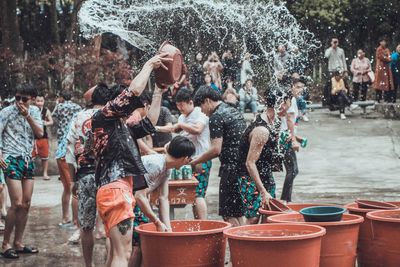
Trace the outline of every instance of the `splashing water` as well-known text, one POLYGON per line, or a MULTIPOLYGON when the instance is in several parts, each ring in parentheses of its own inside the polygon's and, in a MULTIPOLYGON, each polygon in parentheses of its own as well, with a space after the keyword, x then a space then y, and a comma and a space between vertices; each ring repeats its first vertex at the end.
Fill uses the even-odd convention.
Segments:
POLYGON ((112 33, 120 37, 136 47, 149 53, 153 53, 161 42, 166 39, 172 40, 185 54, 194 54, 195 50, 199 48, 199 42, 210 51, 217 50, 235 45, 241 47, 243 53, 248 49, 262 59, 262 64, 266 64, 271 71, 282 67, 276 52, 277 45, 284 45, 287 50, 287 65, 300 56, 306 59, 312 51, 319 47, 319 42, 315 40, 314 34, 302 28, 283 3, 275 3, 271 1, 264 3, 257 3, 253 1, 244 1, 240 4, 230 0, 226 0, 218 2, 203 0, 178 0, 174 1, 158 0, 87 0, 83 4, 79 14, 79 21, 84 37, 89 38, 101 33, 112 33))

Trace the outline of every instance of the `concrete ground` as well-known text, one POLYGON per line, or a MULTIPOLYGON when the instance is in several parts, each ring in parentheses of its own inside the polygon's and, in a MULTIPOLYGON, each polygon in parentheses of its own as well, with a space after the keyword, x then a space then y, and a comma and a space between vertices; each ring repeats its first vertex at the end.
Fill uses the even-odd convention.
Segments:
MULTIPOLYGON (((341 121, 338 114, 325 111, 310 112, 310 123, 301 122, 299 128, 299 134, 309 139, 308 147, 297 153, 300 172, 295 181, 293 197, 293 202, 321 202, 343 204, 351 202, 358 198, 393 201, 399 201, 400 183, 399 177, 400 163, 400 121, 392 121, 383 119, 375 113, 369 110, 367 115, 362 115, 358 112, 348 115, 348 120, 341 121)), ((51 181, 44 181, 38 176, 35 186, 30 217, 25 234, 25 240, 26 244, 37 246, 40 250, 39 255, 25 256, 21 255, 20 260, 7 260, 0 258, 0 266, 83 266, 80 246, 67 244, 67 240, 74 230, 68 229, 61 229, 57 226, 61 218, 60 198, 62 189, 61 184, 54 175, 51 181)), ((221 219, 217 214, 218 200, 218 187, 219 179, 216 174, 220 163, 216 159, 213 166, 207 198, 210 219, 221 219)), ((104 241, 96 241, 95 250, 95 266, 101 266, 104 262, 105 256, 104 241)), ((192 218, 191 207, 177 210, 176 219, 192 218)), ((284 175, 280 172, 276 177, 278 197, 281 191, 284 175)))

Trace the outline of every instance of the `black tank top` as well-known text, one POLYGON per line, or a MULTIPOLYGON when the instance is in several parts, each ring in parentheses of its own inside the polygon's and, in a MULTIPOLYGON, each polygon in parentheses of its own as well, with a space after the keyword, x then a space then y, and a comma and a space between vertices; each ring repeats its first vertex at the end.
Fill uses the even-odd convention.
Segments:
POLYGON ((249 137, 254 128, 259 127, 264 127, 268 129, 269 133, 269 137, 267 142, 264 146, 262 150, 261 154, 256 164, 260 177, 264 184, 268 184, 272 185, 275 184, 272 174, 273 156, 274 152, 277 150, 279 138, 280 120, 278 119, 275 120, 274 125, 269 124, 261 118, 261 115, 257 115, 255 120, 249 125, 242 136, 241 141, 240 148, 239 171, 240 175, 245 175, 249 176, 249 174, 246 166, 246 162, 249 151, 250 145, 249 137))

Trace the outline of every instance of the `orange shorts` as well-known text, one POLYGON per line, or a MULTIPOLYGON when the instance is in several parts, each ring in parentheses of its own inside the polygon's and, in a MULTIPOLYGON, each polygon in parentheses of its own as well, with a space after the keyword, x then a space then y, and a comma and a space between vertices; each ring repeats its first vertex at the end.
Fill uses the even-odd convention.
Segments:
POLYGON ((127 219, 134 219, 134 214, 133 210, 136 202, 133 196, 132 190, 133 186, 132 177, 127 177, 120 180, 111 183, 101 187, 98 189, 96 197, 96 203, 99 214, 102 219, 104 223, 105 228, 106 236, 109 237, 109 233, 111 228, 115 226, 119 223, 127 219))
POLYGON ((43 160, 47 160, 49 157, 49 143, 47 138, 43 138, 41 139, 36 139, 35 141, 35 145, 33 150, 32 157, 34 158, 38 156, 43 160))

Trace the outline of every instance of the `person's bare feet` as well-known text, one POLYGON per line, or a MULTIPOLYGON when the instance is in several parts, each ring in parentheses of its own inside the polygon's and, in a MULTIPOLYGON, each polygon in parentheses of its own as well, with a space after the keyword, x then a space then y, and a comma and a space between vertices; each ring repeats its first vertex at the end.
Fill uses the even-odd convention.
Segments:
POLYGON ((44 177, 43 175, 43 180, 50 180, 50 177, 46 175, 44 177))

